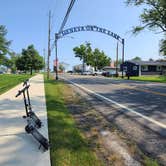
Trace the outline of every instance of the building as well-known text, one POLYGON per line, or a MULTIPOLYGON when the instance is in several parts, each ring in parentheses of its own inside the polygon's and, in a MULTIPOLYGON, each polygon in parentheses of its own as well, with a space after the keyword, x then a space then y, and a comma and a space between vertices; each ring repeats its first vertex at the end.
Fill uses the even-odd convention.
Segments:
POLYGON ((94 70, 94 68, 85 64, 83 65, 84 64, 81 64, 73 66, 73 71, 76 72, 80 72, 80 73, 84 71, 85 72, 89 71, 87 72, 93 72, 94 70))
POLYGON ((133 76, 150 75, 162 75, 166 70, 166 62, 152 61, 126 61, 122 64, 121 65, 121 71, 123 66, 123 71, 127 74, 131 75, 129 76, 133 76))

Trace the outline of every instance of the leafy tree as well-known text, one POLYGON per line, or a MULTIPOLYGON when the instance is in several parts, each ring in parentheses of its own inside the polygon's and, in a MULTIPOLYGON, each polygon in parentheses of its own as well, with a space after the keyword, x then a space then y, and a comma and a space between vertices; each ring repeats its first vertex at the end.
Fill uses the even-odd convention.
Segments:
POLYGON ((83 61, 83 72, 84 70, 85 66, 84 68, 85 60, 85 56, 86 52, 85 54, 86 47, 86 45, 85 47, 82 43, 82 45, 79 46, 81 47, 77 47, 73 48, 74 54, 75 52, 75 57, 77 57, 81 60, 83 61))
POLYGON ((149 57, 149 61, 154 61, 154 59, 150 58, 149 57))
POLYGON ((3 63, 4 63, 4 67, 5 66, 8 68, 10 68, 12 64, 11 60, 9 58, 5 57, 3 63))
POLYGON ((11 72, 14 73, 15 73, 17 68, 16 67, 16 62, 19 55, 14 52, 10 52, 9 55, 11 57, 7 58, 4 59, 6 59, 4 64, 5 64, 6 67, 11 69, 11 72))
POLYGON ((99 67, 99 65, 101 58, 101 53, 99 49, 97 48, 95 48, 92 55, 92 60, 91 64, 94 68, 96 72, 99 67))
POLYGON ((103 51, 101 51, 99 57, 98 55, 97 67, 100 71, 104 66, 109 66, 111 61, 111 58, 107 57, 103 51))
POLYGON ((134 61, 139 61, 143 60, 139 57, 137 56, 132 59, 134 61))
POLYGON ((24 55, 20 55, 17 59, 16 64, 17 70, 24 71, 26 73, 28 70, 29 72, 28 62, 29 64, 28 60, 29 62, 29 58, 24 55))
POLYGON ((0 66, 1 64, 12 70, 12 72, 15 72, 16 71, 16 67, 15 65, 16 61, 16 57, 17 57, 15 53, 10 51, 9 52, 9 47, 11 43, 11 41, 8 41, 5 36, 7 35, 7 30, 5 26, 1 25, 0 26, 0 66), (8 54, 8 57, 5 55, 8 54))
POLYGON ((84 59, 86 47, 82 44, 83 45, 81 45, 78 47, 74 47, 73 50, 75 54, 75 57, 77 57, 81 60, 83 60, 84 59))
POLYGON ((160 52, 163 53, 161 54, 166 56, 166 38, 165 40, 163 39, 162 38, 160 45, 160 52))
POLYGON ((106 56, 104 52, 99 50, 98 48, 95 48, 92 54, 92 63, 91 64, 95 69, 96 72, 99 68, 99 70, 103 68, 105 66, 111 65, 110 64, 111 59, 110 58, 106 56))
POLYGON ((74 54, 75 52, 75 57, 79 57, 81 61, 82 59, 83 62, 83 72, 85 67, 85 62, 87 65, 91 65, 91 56, 92 52, 91 45, 90 43, 86 43, 86 45, 83 45, 83 44, 78 47, 73 48, 74 54))
POLYGON ((9 46, 11 43, 11 41, 7 41, 7 39, 5 37, 7 33, 7 31, 5 27, 6 26, 0 25, 0 65, 5 63, 6 59, 5 55, 9 52, 9 46))
POLYGON ((59 65, 60 72, 61 71, 65 71, 69 65, 70 64, 68 64, 64 62, 60 62, 59 65))
POLYGON ((137 34, 139 32, 146 28, 150 29, 151 30, 160 30, 160 32, 164 34, 164 38, 161 42, 160 52, 162 52, 164 56, 165 54, 166 56, 166 0, 126 0, 127 5, 133 5, 137 6, 144 5, 148 6, 144 9, 143 13, 140 16, 142 24, 142 25, 137 26, 133 28, 133 33, 137 34))
POLYGON ((11 69, 13 73, 16 72, 17 68, 16 67, 16 62, 18 58, 19 54, 17 54, 13 52, 11 53, 10 54, 11 59, 10 57, 12 64, 11 69))
POLYGON ((162 33, 163 32, 166 32, 166 1, 164 0, 128 0, 125 2, 129 5, 133 5, 138 6, 143 5, 147 5, 147 9, 146 7, 143 12, 140 16, 142 24, 143 25, 137 26, 133 29, 134 34, 144 29, 145 28, 150 28, 148 29, 153 30, 160 29, 162 33))
POLYGON ((40 56, 36 49, 35 49, 33 45, 31 45, 26 48, 28 49, 23 49, 22 51, 22 55, 18 57, 17 62, 16 60, 16 65, 18 70, 25 71, 25 72, 30 71, 31 76, 32 75, 32 71, 34 70, 36 71, 42 69, 44 66, 44 61, 42 56, 40 56))
POLYGON ((64 64, 59 64, 59 70, 63 72, 65 69, 66 68, 62 65, 64 64))
POLYGON ((1 54, 0 55, 0 65, 4 64, 4 62, 5 56, 1 54))
MULTIPOLYGON (((81 61, 82 59, 83 61, 83 66, 85 62, 88 65, 90 65, 95 68, 95 72, 97 69, 101 69, 105 66, 109 65, 111 59, 107 57, 103 51, 101 51, 97 48, 94 49, 94 51, 92 50, 91 45, 90 43, 86 43, 86 45, 83 45, 83 44, 78 47, 75 47, 73 50, 75 54, 75 57, 79 57, 81 61)), ((83 67, 84 69, 84 66, 83 67)))
POLYGON ((86 44, 86 53, 85 60, 87 65, 91 65, 92 61, 93 54, 92 50, 91 45, 88 41, 86 44))

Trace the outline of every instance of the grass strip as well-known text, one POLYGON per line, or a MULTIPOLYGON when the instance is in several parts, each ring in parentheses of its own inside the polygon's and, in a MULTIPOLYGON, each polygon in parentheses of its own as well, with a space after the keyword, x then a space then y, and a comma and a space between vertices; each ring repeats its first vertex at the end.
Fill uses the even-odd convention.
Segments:
POLYGON ((12 88, 18 84, 31 77, 31 75, 23 74, 18 75, 12 74, 4 74, 0 75, 0 94, 1 94, 7 91, 12 88))
POLYGON ((130 77, 131 80, 143 81, 147 81, 154 82, 166 83, 166 76, 141 76, 137 77, 130 77))
POLYGON ((52 166, 91 166, 93 165, 98 166, 103 165, 97 158, 95 154, 90 148, 88 144, 88 142, 83 136, 76 126, 75 122, 65 105, 64 98, 65 100, 65 92, 70 90, 69 89, 63 82, 51 80, 45 80, 46 102, 47 106, 48 122, 49 138, 51 145, 50 156, 51 154, 51 160, 52 166))

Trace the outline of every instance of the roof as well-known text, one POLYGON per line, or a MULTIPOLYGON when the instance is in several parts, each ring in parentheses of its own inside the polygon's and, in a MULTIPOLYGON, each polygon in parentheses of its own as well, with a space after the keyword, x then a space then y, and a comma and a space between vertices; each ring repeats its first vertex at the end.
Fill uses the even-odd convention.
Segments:
POLYGON ((133 63, 137 65, 155 65, 166 66, 166 62, 152 61, 134 61, 130 60, 132 61, 126 61, 129 62, 133 63))

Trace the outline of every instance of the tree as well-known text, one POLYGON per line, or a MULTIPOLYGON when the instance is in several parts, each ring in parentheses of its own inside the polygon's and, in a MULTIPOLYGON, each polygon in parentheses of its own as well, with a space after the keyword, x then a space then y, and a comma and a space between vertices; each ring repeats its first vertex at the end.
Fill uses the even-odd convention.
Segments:
POLYGON ((139 61, 143 60, 139 57, 137 56, 132 59, 134 61, 139 61))
POLYGON ((18 70, 25 71, 25 72, 30 71, 31 76, 32 75, 32 71, 34 70, 36 71, 42 69, 44 66, 44 61, 42 56, 40 56, 36 49, 35 49, 33 45, 31 45, 26 48, 28 49, 23 49, 22 51, 22 55, 18 57, 17 62, 16 60, 16 65, 18 70))
POLYGON ((9 51, 9 46, 11 43, 11 41, 8 41, 5 37, 7 33, 7 29, 4 27, 6 26, 0 25, 0 65, 5 63, 6 57, 5 56, 9 51))
POLYGON ((82 44, 78 47, 78 46, 73 48, 74 54, 75 52, 75 57, 77 57, 81 60, 83 60, 84 59, 86 47, 82 44))
POLYGON ((85 60, 87 65, 91 65, 92 61, 93 54, 91 46, 92 45, 88 42, 86 42, 86 53, 85 60))
POLYGON ((162 38, 160 45, 160 53, 162 53, 162 55, 166 56, 166 38, 165 40, 163 39, 162 38))
POLYGON ((92 60, 91 64, 94 68, 96 72, 97 71, 99 67, 99 65, 101 58, 101 53, 99 49, 97 48, 95 48, 92 55, 92 60))
POLYGON ((106 56, 104 52, 99 50, 98 48, 95 48, 94 51, 92 50, 91 45, 90 43, 86 43, 86 45, 83 45, 83 44, 78 47, 75 47, 73 50, 75 54, 75 57, 79 57, 81 61, 82 59, 83 61, 83 69, 84 67, 84 63, 86 63, 86 64, 91 66, 95 68, 95 72, 98 69, 102 69, 103 67, 109 65, 110 63, 111 58, 110 60, 110 58, 106 56))
POLYGON ((143 13, 140 16, 142 24, 143 25, 137 26, 133 29, 134 34, 144 29, 145 28, 149 28, 151 30, 156 30, 160 29, 162 33, 163 32, 166 32, 166 1, 164 0, 128 0, 126 1, 127 5, 133 5, 138 6, 143 5, 147 5, 148 7, 144 9, 143 13))
POLYGON ((150 60, 151 62, 155 60, 151 58, 149 58, 149 62, 150 60))
POLYGON ((101 51, 99 56, 98 57, 97 65, 97 69, 101 70, 104 66, 109 66, 111 61, 111 57, 110 59, 109 57, 105 55, 104 51, 101 51))
POLYGON ((19 56, 20 55, 14 52, 11 52, 10 54, 10 58, 12 63, 11 70, 14 74, 15 73, 17 69, 16 64, 16 62, 19 56))
POLYGON ((9 52, 8 57, 6 56, 4 56, 2 62, 3 66, 4 66, 8 69, 6 70, 10 69, 12 73, 15 73, 16 71, 16 63, 18 56, 17 54, 13 52, 9 52))
POLYGON ((97 48, 95 48, 92 54, 92 60, 91 65, 95 68, 95 72, 96 71, 101 69, 105 66, 111 65, 110 64, 111 59, 105 55, 104 51, 101 51, 97 48))
POLYGON ((166 56, 166 0, 128 0, 126 1, 127 5, 134 5, 136 6, 145 5, 148 7, 146 8, 145 8, 143 12, 140 16, 142 24, 142 25, 137 26, 133 28, 132 32, 136 34, 146 28, 147 28, 150 30, 160 30, 160 32, 164 34, 164 38, 161 42, 160 52, 162 52, 164 56, 165 54, 166 56))
POLYGON ((68 64, 64 62, 60 62, 59 65, 59 70, 63 72, 66 70, 69 65, 70 64, 68 64))
POLYGON ((78 46, 73 48, 74 54, 75 52, 75 57, 79 57, 81 61, 82 59, 83 62, 83 72, 85 67, 85 62, 87 65, 91 65, 91 57, 92 53, 91 44, 87 42, 85 45, 81 44, 78 48, 78 46))
POLYGON ((59 64, 59 70, 62 72, 64 72, 65 68, 63 65, 64 64, 59 64))

